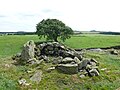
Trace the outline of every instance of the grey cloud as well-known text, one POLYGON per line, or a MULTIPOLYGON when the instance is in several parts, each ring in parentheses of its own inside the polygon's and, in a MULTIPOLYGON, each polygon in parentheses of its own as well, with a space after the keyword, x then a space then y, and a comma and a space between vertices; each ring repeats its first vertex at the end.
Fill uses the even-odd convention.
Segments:
POLYGON ((55 12, 49 9, 45 9, 41 11, 44 13, 48 13, 55 12))
POLYGON ((0 18, 6 17, 8 16, 2 15, 0 15, 0 18))
POLYGON ((49 14, 48 15, 53 17, 54 15, 54 17, 63 15, 60 13, 60 12, 48 9, 44 9, 41 11, 45 14, 49 14))
POLYGON ((32 17, 36 15, 31 14, 23 14, 23 16, 28 17, 32 17))

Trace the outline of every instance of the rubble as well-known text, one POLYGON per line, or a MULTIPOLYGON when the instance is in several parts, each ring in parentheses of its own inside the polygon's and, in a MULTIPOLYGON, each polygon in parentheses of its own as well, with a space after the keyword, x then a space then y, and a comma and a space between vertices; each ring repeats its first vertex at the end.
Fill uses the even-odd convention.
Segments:
MULTIPOLYGON (((30 64, 32 65, 36 64, 38 65, 42 63, 40 62, 50 63, 54 64, 54 68, 48 68, 47 70, 48 72, 55 69, 62 72, 69 74, 77 74, 78 72, 81 73, 81 78, 87 75, 92 76, 98 76, 99 74, 98 65, 100 64, 93 58, 84 58, 82 54, 83 53, 78 52, 73 49, 69 48, 66 46, 60 43, 56 42, 48 42, 34 43, 34 41, 30 40, 32 41, 29 41, 25 44, 24 45, 22 52, 16 55, 13 59, 17 60, 18 61, 25 61, 26 64, 30 64), (53 57, 51 61, 50 57, 53 57)), ((33 77, 31 77, 32 82, 37 80, 36 78, 36 73, 35 76, 35 80, 33 75, 33 77)), ((41 80, 41 78, 39 78, 39 80, 37 82, 41 80)), ((38 73, 39 74, 41 75, 42 74, 38 73)), ((37 77, 38 76, 40 75, 37 75, 37 77)))

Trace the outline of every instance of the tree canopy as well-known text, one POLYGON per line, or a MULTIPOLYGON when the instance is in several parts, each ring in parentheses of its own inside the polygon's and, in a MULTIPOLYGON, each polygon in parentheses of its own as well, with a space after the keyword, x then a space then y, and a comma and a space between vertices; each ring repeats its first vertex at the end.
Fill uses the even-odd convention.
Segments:
POLYGON ((46 37, 47 40, 52 40, 58 42, 58 37, 60 37, 60 39, 64 41, 69 38, 70 38, 73 33, 73 30, 68 26, 67 26, 61 21, 57 19, 45 19, 47 20, 43 19, 42 21, 38 23, 36 27, 37 31, 35 32, 39 35, 37 36, 40 36, 41 39, 42 36, 46 37))

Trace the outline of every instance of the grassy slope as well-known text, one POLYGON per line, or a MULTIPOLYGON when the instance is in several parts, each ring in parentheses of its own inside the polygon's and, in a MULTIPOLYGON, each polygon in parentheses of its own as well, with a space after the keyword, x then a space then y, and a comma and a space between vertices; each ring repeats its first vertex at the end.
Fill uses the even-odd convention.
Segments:
MULTIPOLYGON (((0 38, 0 53, 1 57, 7 57, 5 58, 1 58, 0 61, 0 90, 16 90, 23 89, 21 90, 36 89, 36 88, 39 90, 89 90, 114 90, 120 86, 119 81, 120 83, 120 56, 112 55, 101 53, 95 53, 87 52, 85 56, 88 57, 92 57, 96 59, 100 64, 99 68, 106 68, 108 69, 104 71, 100 71, 100 76, 96 77, 91 77, 93 78, 88 77, 82 78, 84 79, 79 78, 79 74, 69 75, 61 73, 58 73, 56 70, 49 73, 45 70, 52 65, 50 64, 46 64, 44 63, 39 66, 39 68, 41 68, 43 72, 43 74, 42 81, 38 84, 31 82, 33 84, 29 86, 22 86, 22 87, 18 85, 17 80, 21 77, 25 78, 29 83, 29 77, 32 75, 27 73, 24 71, 31 69, 34 71, 34 68, 30 66, 16 66, 12 64, 13 62, 10 57, 12 55, 20 51, 22 49, 21 48, 25 42, 32 39, 36 41, 38 41, 38 37, 36 36, 3 36, 1 37, 0 38)), ((119 45, 119 42, 120 36, 98 36, 100 35, 95 36, 85 35, 86 36, 74 37, 73 37, 65 42, 65 43, 71 47, 78 48, 89 47, 93 46, 94 47, 101 47, 108 46, 119 45), (100 40, 103 43, 99 43, 100 40)))

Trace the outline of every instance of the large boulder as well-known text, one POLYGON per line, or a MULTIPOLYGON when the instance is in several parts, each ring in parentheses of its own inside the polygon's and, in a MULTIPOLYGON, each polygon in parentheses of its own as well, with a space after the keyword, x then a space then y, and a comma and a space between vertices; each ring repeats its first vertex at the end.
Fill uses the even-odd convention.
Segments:
POLYGON ((28 41, 25 45, 24 43, 23 49, 21 54, 21 58, 22 60, 26 60, 26 61, 30 59, 34 58, 34 51, 35 45, 33 40, 28 41))
POLYGON ((74 74, 78 73, 78 64, 59 64, 56 66, 57 70, 59 70, 65 73, 70 74, 74 74))

